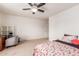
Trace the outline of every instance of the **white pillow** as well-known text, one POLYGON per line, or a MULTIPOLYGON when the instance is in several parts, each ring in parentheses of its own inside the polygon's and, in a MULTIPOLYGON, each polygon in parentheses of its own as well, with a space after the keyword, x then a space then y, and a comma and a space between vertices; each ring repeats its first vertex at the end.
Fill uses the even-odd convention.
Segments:
POLYGON ((64 41, 68 43, 71 43, 71 39, 72 40, 77 38, 74 36, 64 36, 62 39, 62 41, 64 41))

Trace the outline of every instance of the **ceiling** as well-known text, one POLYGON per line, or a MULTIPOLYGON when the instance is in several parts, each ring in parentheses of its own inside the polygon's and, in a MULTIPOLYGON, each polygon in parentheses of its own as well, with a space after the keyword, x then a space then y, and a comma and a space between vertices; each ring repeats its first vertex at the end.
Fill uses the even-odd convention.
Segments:
POLYGON ((43 13, 39 12, 35 12, 37 13, 33 15, 31 11, 30 10, 24 11, 23 12, 22 8, 29 8, 30 6, 26 3, 0 3, 0 10, 1 12, 10 14, 23 16, 27 17, 36 18, 44 19, 48 19, 48 17, 56 14, 62 11, 72 7, 78 4, 76 3, 46 3, 46 5, 45 5, 40 8, 45 10, 45 12, 43 13))

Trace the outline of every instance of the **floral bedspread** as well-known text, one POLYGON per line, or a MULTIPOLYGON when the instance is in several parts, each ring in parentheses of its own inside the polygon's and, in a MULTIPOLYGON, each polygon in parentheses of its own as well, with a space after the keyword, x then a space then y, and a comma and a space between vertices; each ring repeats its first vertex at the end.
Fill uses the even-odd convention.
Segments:
POLYGON ((34 50, 33 55, 34 56, 79 56, 79 49, 65 44, 59 42, 53 41, 52 42, 48 42, 37 45, 34 50))

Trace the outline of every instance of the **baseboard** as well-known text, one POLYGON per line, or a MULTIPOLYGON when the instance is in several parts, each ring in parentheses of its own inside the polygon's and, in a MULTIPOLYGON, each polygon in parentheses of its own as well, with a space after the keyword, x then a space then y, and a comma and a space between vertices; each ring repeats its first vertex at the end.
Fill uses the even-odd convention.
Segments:
POLYGON ((35 38, 31 39, 27 39, 30 40, 38 40, 41 39, 39 40, 43 39, 47 39, 48 41, 48 38, 35 38))
POLYGON ((22 40, 34 40, 45 39, 49 40, 49 38, 47 37, 41 37, 37 38, 19 38, 22 40))

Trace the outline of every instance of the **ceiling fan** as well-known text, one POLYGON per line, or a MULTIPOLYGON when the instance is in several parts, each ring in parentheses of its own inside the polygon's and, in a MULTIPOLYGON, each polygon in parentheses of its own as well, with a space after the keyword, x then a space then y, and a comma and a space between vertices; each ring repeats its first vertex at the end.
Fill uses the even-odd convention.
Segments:
POLYGON ((32 7, 30 8, 24 8, 21 10, 31 10, 33 15, 34 14, 36 14, 34 13, 38 11, 44 13, 45 11, 39 8, 41 7, 46 4, 44 3, 38 3, 40 4, 34 3, 27 3, 32 7))

